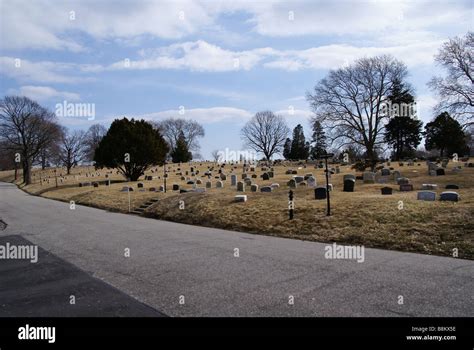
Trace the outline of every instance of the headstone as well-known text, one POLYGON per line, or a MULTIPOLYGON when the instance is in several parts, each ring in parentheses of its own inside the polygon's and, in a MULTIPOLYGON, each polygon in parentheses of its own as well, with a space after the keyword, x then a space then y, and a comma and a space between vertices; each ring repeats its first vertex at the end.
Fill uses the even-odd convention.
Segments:
POLYGON ((336 166, 335 171, 336 169, 336 174, 339 174, 340 172, 340 167, 338 166, 336 166))
POLYGON ((404 177, 399 178, 397 180, 397 184, 400 185, 409 184, 409 179, 404 177))
POLYGON ((172 190, 175 191, 176 191, 180 190, 180 186, 177 184, 173 184, 172 186, 172 190))
POLYGON ((392 195, 392 193, 393 189, 390 187, 385 187, 381 188, 381 194, 384 195, 392 195))
POLYGON ((244 192, 245 192, 245 183, 241 181, 240 180, 237 184, 237 191, 244 192))
POLYGON ((223 181, 225 181, 227 178, 226 174, 222 173, 220 175, 220 179, 223 181))
POLYGON ((299 187, 304 186, 305 187, 307 185, 305 181, 301 182, 297 184, 299 187))
POLYGON ((159 188, 159 192, 164 192, 164 185, 160 185, 159 188))
POLYGON ((438 186, 436 185, 438 184, 422 184, 422 188, 420 189, 425 190, 436 190, 438 186))
POLYGON ((442 192, 440 196, 440 201, 452 201, 456 202, 460 200, 460 197, 458 193, 453 191, 444 191, 446 192, 442 192))
POLYGON ((97 182, 93 182, 93 187, 97 188, 98 186, 99 188, 99 183, 97 182))
POLYGON ((454 184, 447 184, 445 187, 445 189, 459 189, 459 186, 454 184))
POLYGON ((296 188, 296 181, 293 179, 292 179, 287 182, 287 186, 291 188, 296 188))
POLYGON ((145 180, 149 181, 153 180, 153 176, 145 176, 145 180))
POLYGON ((243 179, 247 178, 247 174, 245 173, 243 173, 241 177, 243 179))
POLYGON ((314 191, 316 201, 317 200, 326 199, 327 193, 327 189, 324 187, 316 187, 314 191))
POLYGON ((138 182, 137 184, 137 188, 143 188, 144 186, 145 185, 141 182, 138 182))
POLYGON ((133 191, 133 188, 129 186, 124 186, 121 191, 122 192, 129 192, 133 191))
POLYGON ((399 180, 397 179, 401 177, 401 173, 398 171, 394 171, 393 173, 393 177, 395 181, 399 180))
POLYGON ((272 187, 270 186, 264 186, 262 187, 261 187, 260 191, 263 192, 272 192, 272 187))
POLYGON ((150 187, 149 190, 151 192, 155 192, 158 190, 154 187, 150 187))
POLYGON ((223 188, 223 186, 224 186, 222 181, 216 181, 216 188, 223 188))
POLYGON ((237 202, 246 202, 247 200, 247 195, 237 195, 235 196, 234 197, 234 201, 237 202))
POLYGON ((442 168, 438 168, 436 171, 436 176, 441 176, 445 175, 445 170, 442 168))
POLYGON ((185 183, 189 185, 193 185, 196 183, 192 180, 190 180, 185 183))
POLYGON ((419 191, 417 194, 417 200, 428 201, 435 201, 436 199, 436 192, 430 191, 419 191))
POLYGON ((252 185, 252 180, 249 178, 248 178, 244 179, 244 181, 245 185, 250 186, 252 185))
POLYGON ((196 183, 195 181, 196 185, 201 185, 202 184, 202 180, 200 179, 196 179, 196 183))
POLYGON ((305 174, 304 179, 305 181, 308 180, 309 177, 313 177, 315 176, 311 173, 307 173, 309 174, 305 174))
POLYGON ((343 191, 346 192, 354 192, 355 183, 355 179, 349 178, 345 180, 344 179, 344 184, 343 191))
POLYGON ((355 181, 356 180, 356 176, 352 174, 347 174, 343 176, 343 181, 346 181, 347 179, 351 179, 355 181))
POLYGON ((402 192, 409 191, 413 191, 413 185, 411 184, 401 184, 400 187, 400 191, 402 192))
POLYGON ((436 170, 430 170, 429 173, 430 176, 437 176, 437 174, 436 170))
POLYGON ((259 187, 258 186, 257 184, 253 184, 250 186, 251 192, 257 192, 259 187))
POLYGON ((302 176, 295 176, 293 177, 297 184, 298 183, 302 182, 304 181, 304 177, 302 176))
POLYGON ((264 180, 269 180, 270 178, 270 177, 268 173, 264 173, 261 175, 262 179, 262 180, 266 181, 264 180))
POLYGON ((316 179, 314 176, 310 176, 306 179, 308 187, 312 188, 316 187, 317 184, 316 179))
POLYGON ((381 175, 384 176, 389 176, 391 174, 389 169, 385 168, 384 167, 381 171, 381 175))
POLYGON ((233 174, 230 176, 231 182, 231 186, 236 186, 237 182, 237 175, 233 174))
POLYGON ((257 179, 257 174, 252 174, 251 177, 255 179, 256 177, 257 179))
POLYGON ((375 173, 371 172, 364 172, 363 175, 363 179, 364 183, 368 184, 372 184, 375 183, 375 173))
POLYGON ((207 181, 205 185, 207 189, 208 188, 212 188, 212 182, 211 181, 207 181))
POLYGON ((273 189, 275 189, 280 187, 281 186, 277 183, 273 183, 269 186, 273 189))
POLYGON ((274 171, 270 171, 266 173, 268 174, 270 178, 273 178, 274 176, 274 171))

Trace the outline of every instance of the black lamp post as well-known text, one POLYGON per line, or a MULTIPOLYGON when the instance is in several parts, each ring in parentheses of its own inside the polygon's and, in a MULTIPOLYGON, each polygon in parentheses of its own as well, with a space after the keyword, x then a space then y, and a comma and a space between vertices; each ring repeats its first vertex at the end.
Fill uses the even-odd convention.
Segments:
POLYGON ((335 155, 331 153, 329 154, 326 153, 325 155, 321 155, 320 158, 325 159, 325 163, 326 181, 326 187, 327 207, 327 216, 330 216, 330 203, 329 184, 329 177, 328 162, 328 158, 331 158, 335 155))

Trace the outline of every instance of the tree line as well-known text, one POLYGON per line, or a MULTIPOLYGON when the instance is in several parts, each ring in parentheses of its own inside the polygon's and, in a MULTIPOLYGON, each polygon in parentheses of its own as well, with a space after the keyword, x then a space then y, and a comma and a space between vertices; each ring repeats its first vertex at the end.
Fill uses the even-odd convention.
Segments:
POLYGON ((93 163, 98 168, 109 167, 118 169, 125 178, 135 181, 151 166, 162 164, 168 159, 174 162, 187 162, 197 155, 199 150, 198 138, 204 136, 204 129, 200 124, 192 120, 170 118, 156 123, 124 118, 115 120, 108 129, 100 124, 91 125, 88 130, 72 130, 60 125, 55 114, 35 101, 23 96, 7 96, 0 101, 0 170, 15 169, 15 179, 18 170, 22 169, 23 183, 32 184, 32 168, 37 165, 43 169, 53 166, 66 168, 66 174, 70 174, 72 168, 82 163, 93 163))
MULTIPOLYGON (((472 54, 474 47, 474 33, 469 33, 463 38, 453 38, 443 45, 435 60, 448 71, 446 77, 434 77, 428 85, 438 94, 439 102, 435 108, 437 116, 424 126, 413 111, 415 99, 413 89, 407 81, 408 71, 404 63, 389 55, 358 59, 347 67, 331 70, 306 96, 314 115, 310 120, 311 136, 307 142, 302 125, 298 125, 293 129, 292 139, 288 137, 290 130, 283 117, 268 111, 259 112, 245 124, 241 131, 241 136, 246 146, 262 154, 267 161, 279 154, 290 160, 317 159, 326 153, 329 147, 356 157, 365 158, 372 167, 387 147, 391 149, 393 159, 413 157, 424 135, 426 150, 438 150, 441 157, 469 153, 468 143, 472 143, 472 134, 474 103, 474 67, 472 54)), ((8 96, 0 100, 0 169, 22 169, 24 184, 31 184, 31 167, 38 165, 45 169, 48 165, 64 166, 69 174, 72 168, 83 162, 93 162, 97 168, 107 167, 120 169, 125 178, 135 181, 151 166, 162 164, 168 160, 175 162, 186 162, 199 157, 199 138, 204 136, 204 127, 192 120, 171 118, 158 122, 152 122, 123 118, 114 120, 109 129, 99 124, 92 125, 87 131, 69 130, 59 124, 55 114, 27 97, 17 96, 8 96)))
POLYGON ((423 128, 423 123, 417 119, 414 92, 407 80, 408 70, 404 63, 389 55, 358 59, 350 66, 329 71, 328 75, 317 83, 313 90, 307 93, 306 97, 315 116, 310 121, 312 136, 310 141, 306 141, 302 125, 297 125, 293 131, 293 139, 288 138, 289 130, 282 116, 275 115, 271 111, 259 112, 241 129, 241 136, 246 146, 262 153, 268 161, 276 154, 282 154, 286 159, 295 160, 317 159, 322 153, 326 153, 329 145, 335 150, 345 150, 364 158, 373 166, 382 153, 388 148, 392 149, 391 159, 414 157, 423 136, 425 137, 425 149, 429 151, 438 150, 441 157, 466 154, 470 152, 468 145, 472 142, 474 107, 474 66, 473 62, 474 42, 474 33, 467 33, 466 37, 451 39, 443 45, 434 60, 448 71, 446 77, 434 77, 428 85, 438 94, 439 102, 435 107, 436 117, 423 128))

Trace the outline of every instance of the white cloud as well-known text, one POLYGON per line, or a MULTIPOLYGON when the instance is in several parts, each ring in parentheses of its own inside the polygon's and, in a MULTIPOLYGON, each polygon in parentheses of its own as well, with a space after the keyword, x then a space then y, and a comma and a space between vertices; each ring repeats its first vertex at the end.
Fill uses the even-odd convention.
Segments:
POLYGON ((59 91, 53 88, 45 86, 30 86, 21 86, 18 90, 14 89, 11 89, 7 92, 10 94, 16 94, 28 97, 34 100, 39 101, 45 101, 55 99, 63 99, 71 101, 76 101, 80 100, 80 94, 64 91, 59 91))
POLYGON ((305 69, 334 69, 350 63, 358 58, 386 54, 391 54, 403 60, 409 66, 432 64, 434 55, 443 41, 438 40, 415 42, 405 45, 382 47, 358 47, 350 45, 338 44, 328 45, 298 50, 277 50, 270 48, 259 48, 243 51, 230 51, 201 40, 198 41, 176 44, 151 50, 141 50, 139 53, 142 59, 115 62, 106 68, 110 70, 126 70, 167 69, 186 70, 204 72, 221 72, 243 70, 249 70, 261 64, 265 67, 290 71, 295 71, 305 69))
POLYGON ((0 74, 4 75, 22 82, 60 83, 74 83, 84 81, 90 81, 93 79, 77 76, 77 71, 83 69, 93 69, 88 65, 81 65, 58 62, 47 61, 33 62, 26 59, 2 56, 0 59, 0 74))
POLYGON ((134 116, 130 116, 136 119, 143 119, 153 121, 157 121, 171 117, 176 118, 192 119, 204 124, 207 124, 227 121, 234 122, 241 122, 250 119, 254 114, 243 109, 228 107, 195 108, 187 109, 184 106, 184 109, 169 110, 145 114, 134 116))
POLYGON ((0 40, 2 49, 49 49, 79 51, 85 50, 84 43, 86 39, 76 34, 85 34, 96 40, 110 40, 120 43, 133 43, 145 36, 168 39, 180 39, 201 33, 224 32, 227 38, 234 34, 219 22, 223 15, 233 13, 246 14, 251 18, 247 21, 253 31, 261 35, 275 37, 286 37, 308 35, 349 35, 354 37, 369 36, 373 42, 385 41, 384 35, 396 35, 403 36, 410 32, 436 31, 445 25, 460 33, 471 27, 473 10, 470 1, 451 2, 445 1, 369 1, 365 0, 353 1, 296 1, 286 2, 268 0, 264 2, 242 1, 194 1, 190 0, 170 1, 137 1, 111 0, 71 2, 44 0, 1 0, 0 40), (71 11, 74 11, 74 20, 71 20, 71 11))
POLYGON ((85 33, 96 39, 115 39, 132 40, 144 35, 170 39, 176 39, 195 32, 200 28, 213 23, 203 5, 198 2, 185 0, 179 1, 140 1, 134 2, 117 0, 111 1, 83 1, 74 3, 59 1, 37 0, 32 1, 24 0, 2 0, 1 5, 2 14, 0 27, 2 34, 2 49, 46 48, 51 49, 65 49, 75 51, 80 51, 84 49, 82 44, 73 39, 76 33, 85 33))
POLYGON ((123 60, 113 63, 108 69, 116 70, 135 69, 184 69, 192 71, 209 72, 220 72, 242 70, 249 70, 259 63, 267 54, 274 50, 267 48, 244 51, 236 51, 226 50, 202 40, 192 42, 188 42, 176 44, 152 50, 143 50, 139 52, 144 59, 127 62, 123 60))

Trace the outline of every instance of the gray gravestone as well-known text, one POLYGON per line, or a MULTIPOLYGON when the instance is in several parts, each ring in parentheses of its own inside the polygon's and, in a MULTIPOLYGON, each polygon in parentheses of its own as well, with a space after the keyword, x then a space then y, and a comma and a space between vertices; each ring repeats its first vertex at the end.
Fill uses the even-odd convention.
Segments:
POLYGON ((428 201, 435 201, 436 199, 436 192, 430 191, 419 191, 417 194, 417 200, 428 201))

